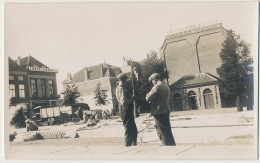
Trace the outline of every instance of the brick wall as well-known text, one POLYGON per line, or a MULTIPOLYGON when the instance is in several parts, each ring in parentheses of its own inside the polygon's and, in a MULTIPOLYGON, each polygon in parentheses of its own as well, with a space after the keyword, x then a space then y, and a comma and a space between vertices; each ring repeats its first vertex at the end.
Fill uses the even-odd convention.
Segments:
MULTIPOLYGON (((188 101, 188 94, 190 91, 194 91, 196 94, 196 102, 198 107, 198 111, 199 110, 207 109, 205 107, 205 103, 204 98, 205 100, 204 94, 204 90, 209 89, 212 93, 213 98, 214 102, 214 108, 210 108, 213 109, 221 108, 221 101, 220 97, 219 88, 217 84, 213 84, 211 85, 206 85, 198 87, 193 87, 184 89, 180 89, 172 90, 171 92, 171 96, 172 96, 176 93, 180 94, 181 95, 183 110, 192 110, 189 108, 188 101)), ((173 108, 174 105, 170 105, 172 106, 171 109, 173 111, 177 109, 178 108, 173 108)))
POLYGON ((170 71, 169 82, 170 85, 185 75, 194 74, 200 73, 199 68, 199 64, 200 66, 201 73, 204 72, 217 76, 216 69, 221 65, 221 61, 219 57, 219 54, 222 47, 222 43, 225 38, 225 32, 224 28, 220 25, 220 26, 216 28, 189 34, 183 35, 178 37, 174 37, 165 39, 164 43, 160 51, 161 57, 163 59, 165 59, 168 71, 170 71))

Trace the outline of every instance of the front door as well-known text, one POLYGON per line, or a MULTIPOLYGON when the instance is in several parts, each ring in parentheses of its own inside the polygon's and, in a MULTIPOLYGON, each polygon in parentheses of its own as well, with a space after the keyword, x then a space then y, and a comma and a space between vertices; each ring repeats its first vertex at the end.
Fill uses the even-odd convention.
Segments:
POLYGON ((195 92, 194 91, 190 91, 188 94, 188 103, 190 110, 197 110, 198 108, 197 101, 197 97, 195 92))
POLYGON ((215 108, 213 95, 211 90, 210 89, 206 89, 206 91, 205 89, 203 93, 205 106, 206 109, 215 108))
POLYGON ((197 104, 196 96, 191 96, 193 97, 188 97, 189 105, 190 109, 193 110, 197 110, 198 109, 197 104))

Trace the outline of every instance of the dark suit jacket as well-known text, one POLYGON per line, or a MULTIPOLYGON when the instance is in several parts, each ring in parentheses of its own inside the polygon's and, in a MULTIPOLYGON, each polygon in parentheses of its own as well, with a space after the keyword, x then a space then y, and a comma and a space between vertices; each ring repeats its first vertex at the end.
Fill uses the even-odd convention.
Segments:
POLYGON ((156 85, 154 85, 150 92, 146 95, 146 100, 150 101, 152 102, 151 115, 153 116, 160 115, 165 113, 169 113, 170 111, 169 103, 170 99, 170 89, 167 84, 162 81, 158 81, 156 85))

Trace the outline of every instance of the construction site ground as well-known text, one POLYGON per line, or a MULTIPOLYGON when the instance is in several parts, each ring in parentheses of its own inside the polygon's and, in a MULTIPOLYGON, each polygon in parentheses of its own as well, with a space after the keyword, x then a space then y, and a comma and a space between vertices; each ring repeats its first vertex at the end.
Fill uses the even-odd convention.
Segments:
POLYGON ((70 159, 77 160, 124 159, 138 160, 141 159, 163 159, 192 160, 196 159, 203 160, 214 160, 218 159, 225 160, 235 160, 239 159, 246 160, 254 160, 258 158, 258 117, 256 111, 248 111, 244 108, 243 112, 237 112, 235 108, 222 108, 217 109, 190 111, 172 112, 170 120, 171 120, 172 131, 176 142, 176 146, 162 146, 156 132, 154 125, 154 118, 147 113, 140 114, 140 116, 135 119, 138 130, 138 142, 137 146, 128 147, 124 147, 124 129, 120 117, 115 116, 111 119, 105 120, 101 120, 94 126, 88 127, 84 123, 49 126, 43 126, 38 129, 42 132, 57 131, 66 131, 67 135, 71 135, 70 138, 48 138, 40 140, 28 141, 19 141, 19 135, 23 135, 28 134, 25 129, 9 129, 10 133, 16 131, 18 134, 16 141, 5 143, 5 159, 40 159, 57 160, 70 159), (79 138, 74 138, 76 132, 79 138))

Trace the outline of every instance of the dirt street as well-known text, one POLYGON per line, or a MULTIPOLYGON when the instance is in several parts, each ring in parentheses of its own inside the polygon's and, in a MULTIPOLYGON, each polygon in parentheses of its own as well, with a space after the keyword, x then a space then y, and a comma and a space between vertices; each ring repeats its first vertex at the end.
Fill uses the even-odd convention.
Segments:
POLYGON ((123 138, 115 137, 104 137, 100 138, 90 137, 87 138, 85 137, 81 138, 76 138, 70 139, 72 138, 56 139, 46 139, 33 141, 23 142, 12 142, 11 145, 27 146, 29 145, 33 146, 37 145, 40 146, 122 146, 124 141, 123 138))
MULTIPOLYGON (((72 124, 56 126, 41 126, 39 131, 55 131, 64 130, 73 134, 76 131, 80 138, 69 138, 49 139, 37 140, 25 142, 21 141, 11 142, 7 154, 7 158, 22 158, 31 159, 36 158, 61 159, 99 159, 101 155, 110 159, 127 159, 148 158, 146 157, 157 159, 155 156, 160 155, 170 159, 201 159, 205 158, 210 159, 251 159, 256 158, 257 144, 257 124, 255 120, 257 118, 255 112, 237 112, 234 110, 215 110, 220 113, 211 113, 214 111, 206 111, 210 113, 196 115, 192 112, 172 113, 170 118, 172 130, 177 146, 173 147, 166 147, 162 146, 156 132, 153 117, 149 117, 147 114, 143 114, 139 117, 135 119, 138 130, 138 144, 134 147, 124 147, 124 128, 119 117, 115 117, 109 120, 102 120, 95 126, 86 128, 86 124, 72 124), (29 154, 33 151, 33 155, 29 154)), ((9 132, 15 131, 19 134, 26 134, 25 129, 16 129, 9 132)))

